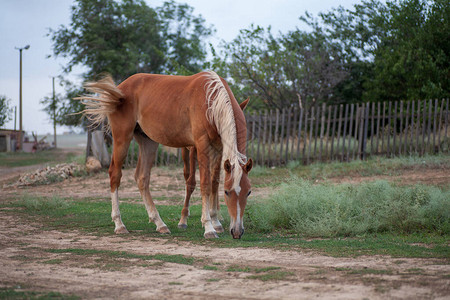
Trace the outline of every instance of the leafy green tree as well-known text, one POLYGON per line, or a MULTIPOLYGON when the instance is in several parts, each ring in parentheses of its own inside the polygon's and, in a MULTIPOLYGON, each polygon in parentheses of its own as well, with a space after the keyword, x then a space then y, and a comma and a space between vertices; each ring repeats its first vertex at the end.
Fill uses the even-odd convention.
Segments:
POLYGON ((0 127, 4 126, 7 122, 11 120, 12 110, 12 109, 10 106, 10 99, 3 95, 0 95, 0 127))
POLYGON ((167 1, 160 7, 156 9, 157 14, 161 22, 161 31, 163 35, 166 50, 164 54, 166 61, 165 67, 163 71, 166 73, 173 73, 183 75, 190 75, 201 71, 204 67, 206 56, 206 46, 203 40, 214 33, 214 28, 205 26, 205 20, 200 16, 195 16, 193 7, 186 4, 178 4, 173 1, 167 1))
POLYGON ((319 15, 318 19, 306 13, 299 19, 310 27, 309 31, 294 30, 284 34, 273 35, 270 31, 256 26, 243 30, 235 40, 223 46, 222 63, 215 61, 214 65, 219 66, 225 74, 235 80, 233 88, 238 95, 249 95, 255 99, 252 104, 257 107, 283 107, 294 104, 300 96, 305 107, 315 103, 353 103, 371 101, 422 99, 448 97, 450 90, 450 39, 448 38, 450 9, 449 0, 389 0, 385 3, 377 0, 363 0, 361 4, 354 5, 351 9, 337 8, 319 15))
POLYGON ((253 26, 248 29, 241 31, 239 36, 230 43, 224 46, 228 61, 226 72, 236 83, 234 87, 238 95, 248 95, 258 101, 252 101, 252 107, 280 108, 297 104, 301 98, 303 106, 308 107, 316 103, 338 101, 332 97, 332 90, 348 75, 340 58, 340 45, 327 40, 319 27, 315 26, 313 32, 305 32, 298 29, 276 37, 272 35, 270 28, 264 29, 258 26, 253 26))
POLYGON ((53 122, 55 121, 57 125, 74 126, 81 126, 86 127, 86 120, 81 118, 80 117, 80 112, 84 109, 84 105, 79 101, 72 99, 80 95, 84 92, 82 87, 75 86, 69 81, 65 80, 60 76, 59 79, 60 85, 64 87, 65 91, 65 95, 59 94, 55 94, 55 101, 53 100, 53 96, 46 96, 39 102, 44 106, 43 110, 48 114, 51 121, 53 122))
MULTIPOLYGON (((145 72, 145 73, 188 74, 195 73, 201 70, 206 56, 206 45, 203 41, 213 33, 213 29, 205 25, 204 19, 200 16, 195 16, 191 7, 185 4, 178 4, 173 1, 165 2, 161 7, 154 9, 150 7, 142 0, 76 0, 72 8, 71 23, 67 26, 62 25, 55 29, 50 29, 48 35, 53 43, 53 54, 57 57, 63 57, 71 59, 64 68, 64 74, 70 73, 75 66, 83 66, 87 68, 87 72, 83 75, 84 79, 94 79, 98 75, 105 72, 110 73, 117 83, 136 73, 145 72)), ((79 88, 72 85, 58 109, 60 124, 73 125, 80 124, 79 116, 67 114, 80 111, 80 106, 70 99, 79 88)))
POLYGON ((418 0, 401 0, 387 1, 385 5, 381 1, 371 0, 354 6, 354 9, 343 9, 342 7, 320 15, 330 39, 338 40, 344 47, 343 55, 350 69, 356 67, 355 78, 340 88, 349 89, 355 83, 355 79, 362 91, 361 98, 366 101, 420 99, 440 97, 448 97, 450 89, 448 75, 450 71, 449 64, 450 42, 448 38, 449 27, 450 6, 447 0, 436 0, 432 1, 418 0))

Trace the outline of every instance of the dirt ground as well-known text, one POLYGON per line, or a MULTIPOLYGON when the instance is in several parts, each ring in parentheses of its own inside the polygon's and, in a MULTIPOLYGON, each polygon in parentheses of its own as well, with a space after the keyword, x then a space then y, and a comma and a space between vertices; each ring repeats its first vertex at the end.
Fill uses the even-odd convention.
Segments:
MULTIPOLYGON (((49 292, 57 292, 67 295, 72 294, 87 299, 263 299, 450 299, 450 260, 394 258, 386 256, 364 256, 353 258, 336 258, 318 254, 313 251, 285 251, 255 248, 220 248, 198 245, 174 239, 127 235, 95 236, 76 231, 64 232, 43 230, 38 223, 24 224, 0 208, 0 288, 49 292), (69 248, 120 251, 138 255, 181 255, 194 258, 194 263, 190 265, 152 260, 144 263, 138 258, 117 258, 109 268, 108 259, 100 255, 79 256, 67 253, 49 252, 44 249, 65 249, 69 248), (281 274, 280 278, 264 281, 257 271, 265 268, 272 269, 281 274), (237 266, 241 267, 240 272, 232 271, 237 266)), ((20 188, 4 187, 21 173, 36 169, 35 167, 0 169, 0 200, 23 194, 48 196, 57 195, 76 198, 93 197, 108 197, 108 175, 103 173, 87 178, 76 178, 48 185, 20 188)), ((157 168, 152 175, 152 195, 157 199, 156 204, 181 203, 184 193, 183 175, 180 169, 157 168)), ((400 182, 449 183, 450 170, 428 170, 419 174, 413 170, 407 170, 394 179, 400 182)), ((133 178, 133 170, 125 170, 120 192, 121 199, 140 197, 133 178)), ((383 176, 358 178, 348 177, 331 180, 337 182, 355 182, 383 178, 383 176)), ((259 196, 268 194, 270 189, 254 188, 252 195, 259 196)), ((200 196, 197 190, 193 197, 200 196)))

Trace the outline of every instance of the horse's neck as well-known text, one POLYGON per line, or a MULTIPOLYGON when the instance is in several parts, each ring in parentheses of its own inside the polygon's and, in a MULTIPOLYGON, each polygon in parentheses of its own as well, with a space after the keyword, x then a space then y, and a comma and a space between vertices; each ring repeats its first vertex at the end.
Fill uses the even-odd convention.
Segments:
POLYGON ((236 126, 236 138, 237 148, 240 153, 246 155, 247 130, 246 125, 245 117, 241 109, 237 103, 233 106, 234 118, 236 126))

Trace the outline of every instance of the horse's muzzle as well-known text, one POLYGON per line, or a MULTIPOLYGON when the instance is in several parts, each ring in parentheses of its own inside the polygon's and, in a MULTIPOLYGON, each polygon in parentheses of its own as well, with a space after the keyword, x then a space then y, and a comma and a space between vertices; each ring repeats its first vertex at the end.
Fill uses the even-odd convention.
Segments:
POLYGON ((231 234, 234 239, 240 239, 244 233, 244 229, 243 228, 240 230, 235 230, 233 227, 230 231, 231 234))

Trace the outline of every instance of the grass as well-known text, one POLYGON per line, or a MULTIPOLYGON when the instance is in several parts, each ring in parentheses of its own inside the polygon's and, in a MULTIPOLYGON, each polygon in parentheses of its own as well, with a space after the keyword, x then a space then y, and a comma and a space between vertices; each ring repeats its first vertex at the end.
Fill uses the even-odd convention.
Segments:
POLYGON ((81 299, 80 297, 72 295, 66 295, 56 292, 37 292, 33 291, 21 290, 21 286, 17 286, 13 288, 0 288, 0 299, 21 299, 38 300, 59 299, 72 300, 81 299))
POLYGON ((324 180, 331 178, 346 176, 356 176, 363 177, 368 176, 385 175, 390 176, 399 174, 403 170, 408 169, 421 170, 429 168, 437 168, 441 169, 450 168, 450 155, 441 154, 440 155, 412 156, 405 156, 392 158, 374 157, 368 159, 364 161, 356 160, 347 163, 337 162, 322 163, 318 162, 305 166, 297 161, 292 161, 285 167, 269 168, 267 167, 255 166, 250 173, 252 185, 257 187, 264 186, 276 186, 294 177, 311 180, 319 179, 324 180))
POLYGON ((364 183, 357 185, 344 184, 340 185, 322 184, 313 184, 309 181, 293 178, 289 182, 282 184, 280 189, 268 199, 251 202, 246 211, 248 218, 247 226, 263 233, 278 230, 286 230, 308 237, 352 237, 369 234, 390 233, 395 234, 430 233, 450 235, 450 190, 443 190, 436 187, 417 185, 413 187, 405 186, 395 186, 386 181, 379 181, 364 183))
MULTIPOLYGON (((178 241, 187 241, 208 246, 229 248, 238 247, 254 247, 273 248, 281 250, 310 250, 328 255, 339 257, 351 257, 363 255, 389 255, 395 257, 423 257, 446 258, 450 257, 450 249, 448 245, 449 235, 444 233, 440 234, 434 232, 394 233, 390 232, 376 233, 367 233, 352 237, 307 238, 294 232, 284 229, 276 229, 270 232, 262 232, 257 228, 250 226, 247 214, 245 222, 247 225, 246 232, 241 240, 233 240, 226 230, 218 240, 204 240, 203 235, 203 229, 200 222, 201 205, 191 205, 191 216, 188 223, 190 227, 186 230, 177 229, 181 208, 177 206, 157 206, 160 214, 172 232, 171 236, 163 236, 155 231, 155 224, 148 224, 148 218, 144 206, 140 203, 121 203, 122 219, 131 233, 128 237, 144 239, 154 238, 178 241)), ((100 236, 113 235, 114 226, 111 221, 110 212, 110 201, 94 199, 86 199, 74 201, 67 199, 49 198, 28 196, 18 201, 0 203, 0 208, 9 208, 5 213, 14 214, 25 219, 30 219, 41 224, 40 230, 53 230, 68 231, 79 230, 100 236)), ((175 256, 154 256, 147 259, 189 264, 194 262, 187 257, 175 256)), ((118 257, 125 254, 118 252, 104 252, 100 255, 112 255, 118 257)), ((227 217, 226 207, 222 206, 222 216, 227 217)), ((57 251, 69 252, 74 250, 62 249, 57 251)), ((145 259, 138 255, 136 259, 145 259)), ((90 252, 79 252, 87 255, 90 252)), ((226 220, 222 223, 227 226, 226 220)))
POLYGON ((80 159, 73 153, 69 153, 65 152, 60 149, 53 149, 49 150, 41 151, 34 153, 17 152, 7 153, 0 153, 0 167, 12 167, 27 166, 46 163, 54 163, 70 161, 77 161, 80 159))
POLYGON ((145 255, 136 254, 123 251, 97 250, 93 249, 66 248, 68 249, 47 249, 46 251, 50 253, 68 253, 73 255, 88 256, 97 256, 116 259, 122 258, 131 259, 137 259, 145 261, 150 260, 158 260, 163 262, 167 262, 179 264, 192 265, 196 260, 192 257, 188 257, 181 255, 169 255, 165 254, 145 255))

